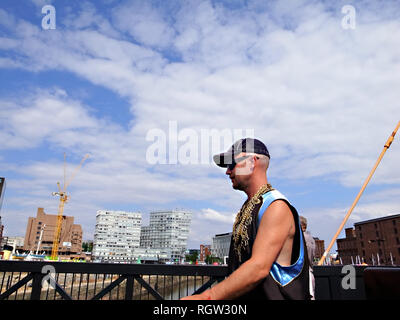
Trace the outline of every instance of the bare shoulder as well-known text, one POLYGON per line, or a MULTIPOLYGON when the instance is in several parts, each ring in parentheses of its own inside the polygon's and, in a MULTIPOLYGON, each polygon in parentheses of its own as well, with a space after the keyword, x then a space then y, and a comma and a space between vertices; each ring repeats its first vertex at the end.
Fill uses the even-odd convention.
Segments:
POLYGON ((263 224, 268 224, 269 227, 280 226, 290 230, 288 230, 289 234, 294 234, 295 228, 294 220, 292 212, 289 206, 286 201, 282 200, 276 200, 272 202, 266 210, 261 221, 265 220, 263 224))
POLYGON ((273 262, 276 261, 282 265, 289 265, 290 263, 291 250, 295 231, 295 227, 293 215, 287 203, 283 200, 276 200, 270 204, 262 216, 253 247, 252 259, 263 262, 269 271, 273 262))
POLYGON ((267 242, 268 246, 275 245, 275 249, 273 257, 273 260, 283 266, 289 266, 291 262, 291 256, 293 244, 293 241, 296 230, 294 218, 291 209, 285 200, 276 200, 267 208, 260 222, 260 230, 265 237, 269 242, 267 242))
POLYGON ((282 200, 276 200, 272 202, 266 210, 270 215, 279 215, 292 216, 292 213, 290 208, 286 201, 282 200))

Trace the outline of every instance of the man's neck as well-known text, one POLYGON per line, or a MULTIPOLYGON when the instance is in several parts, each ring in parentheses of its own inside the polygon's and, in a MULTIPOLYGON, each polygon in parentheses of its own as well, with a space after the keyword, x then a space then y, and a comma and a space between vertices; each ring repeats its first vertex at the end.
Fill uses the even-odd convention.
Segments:
POLYGON ((248 199, 251 199, 264 184, 265 186, 268 182, 266 178, 265 179, 261 179, 250 184, 248 188, 245 191, 248 197, 248 199))

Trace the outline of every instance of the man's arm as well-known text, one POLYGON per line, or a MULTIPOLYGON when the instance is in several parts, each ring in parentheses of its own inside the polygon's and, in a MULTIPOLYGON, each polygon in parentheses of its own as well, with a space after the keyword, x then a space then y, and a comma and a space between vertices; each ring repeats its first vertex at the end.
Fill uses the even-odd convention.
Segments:
POLYGON ((189 296, 183 299, 208 300, 221 300, 234 299, 253 289, 268 275, 272 265, 277 258, 286 240, 291 232, 293 232, 294 224, 294 220, 291 211, 285 201, 277 200, 270 205, 265 212, 261 220, 253 247, 251 258, 244 263, 227 278, 212 288, 198 295, 189 296))

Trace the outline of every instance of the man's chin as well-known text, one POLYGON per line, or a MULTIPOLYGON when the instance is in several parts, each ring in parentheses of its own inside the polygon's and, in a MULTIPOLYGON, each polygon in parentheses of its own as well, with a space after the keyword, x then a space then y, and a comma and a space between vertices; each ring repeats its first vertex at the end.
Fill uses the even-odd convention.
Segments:
POLYGON ((242 185, 236 184, 233 182, 232 184, 232 188, 236 190, 243 190, 241 186, 242 185))

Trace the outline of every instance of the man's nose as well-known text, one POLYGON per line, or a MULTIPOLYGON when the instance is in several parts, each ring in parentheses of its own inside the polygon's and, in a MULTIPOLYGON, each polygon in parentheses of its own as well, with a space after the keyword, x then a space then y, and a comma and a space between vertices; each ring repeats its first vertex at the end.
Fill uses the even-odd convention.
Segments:
POLYGON ((232 171, 231 171, 229 167, 228 167, 226 171, 226 175, 230 175, 232 171))

